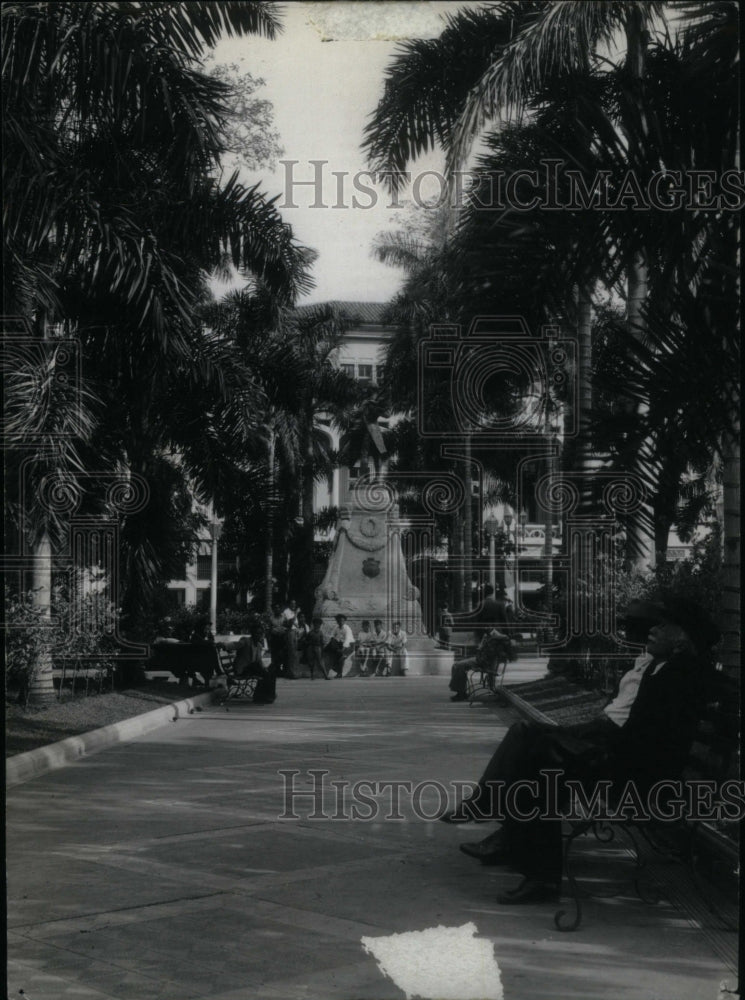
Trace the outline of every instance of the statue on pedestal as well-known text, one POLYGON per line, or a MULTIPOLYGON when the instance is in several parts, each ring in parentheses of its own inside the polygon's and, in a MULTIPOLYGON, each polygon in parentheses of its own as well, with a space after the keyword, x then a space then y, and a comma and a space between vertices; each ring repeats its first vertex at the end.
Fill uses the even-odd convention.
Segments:
POLYGON ((400 538, 403 526, 392 487, 385 479, 386 450, 378 423, 368 423, 368 429, 374 466, 374 473, 362 477, 349 491, 348 502, 341 507, 333 551, 322 584, 316 589, 314 614, 330 625, 337 614, 345 614, 355 634, 363 620, 381 619, 389 630, 396 620, 415 644, 422 637, 428 646, 432 643, 424 635, 419 590, 410 582, 403 555, 400 538))

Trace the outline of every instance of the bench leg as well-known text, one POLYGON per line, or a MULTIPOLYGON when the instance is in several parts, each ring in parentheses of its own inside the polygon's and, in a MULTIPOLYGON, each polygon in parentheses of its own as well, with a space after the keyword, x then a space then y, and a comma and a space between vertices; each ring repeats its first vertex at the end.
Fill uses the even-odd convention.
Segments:
POLYGON ((612 898, 618 895, 624 885, 631 884, 640 900, 648 905, 655 905, 660 902, 661 894, 656 884, 648 876, 648 865, 640 850, 639 843, 629 825, 608 823, 601 820, 592 821, 588 820, 581 823, 566 836, 563 850, 564 870, 574 908, 574 916, 567 920, 567 910, 559 909, 554 916, 555 925, 559 931, 572 931, 578 928, 582 920, 581 895, 598 899, 612 898), (573 869, 572 847, 578 836, 591 831, 599 843, 611 843, 615 838, 617 829, 624 833, 630 843, 633 865, 633 872, 629 878, 623 879, 618 887, 606 892, 592 891, 581 887, 573 869))
POLYGON ((253 697, 254 692, 259 678, 251 676, 244 678, 229 678, 227 689, 225 689, 225 694, 220 701, 220 707, 224 706, 230 700, 246 697, 253 697))
POLYGON ((581 890, 573 870, 571 850, 577 837, 587 832, 591 827, 591 822, 587 821, 577 825, 564 839, 563 852, 563 873, 567 883, 574 911, 573 915, 567 920, 567 910, 562 908, 556 911, 554 915, 554 924, 559 931, 566 932, 577 930, 582 922, 581 890))

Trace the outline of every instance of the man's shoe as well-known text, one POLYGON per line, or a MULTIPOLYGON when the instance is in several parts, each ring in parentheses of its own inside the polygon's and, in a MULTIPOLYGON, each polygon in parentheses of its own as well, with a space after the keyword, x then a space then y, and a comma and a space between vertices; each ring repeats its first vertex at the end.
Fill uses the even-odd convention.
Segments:
POLYGON ((488 851, 483 849, 480 844, 464 843, 459 845, 461 851, 467 855, 481 861, 482 864, 488 866, 506 866, 512 864, 512 856, 506 851, 488 851))
POLYGON ((463 694, 456 694, 449 699, 453 702, 459 702, 468 700, 467 695, 463 694))
POLYGON ((499 829, 479 843, 462 843, 458 846, 463 853, 480 861, 486 865, 498 865, 509 864, 511 859, 503 829, 499 829))
POLYGON ((504 905, 515 905, 542 902, 554 902, 560 899, 560 885, 532 879, 526 877, 515 889, 507 891, 497 896, 497 902, 504 905))

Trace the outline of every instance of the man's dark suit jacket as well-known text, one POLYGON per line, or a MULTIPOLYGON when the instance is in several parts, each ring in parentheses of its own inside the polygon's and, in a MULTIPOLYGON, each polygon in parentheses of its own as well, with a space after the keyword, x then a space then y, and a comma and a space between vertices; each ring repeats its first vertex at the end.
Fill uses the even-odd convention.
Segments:
POLYGON ((702 663, 687 655, 677 655, 664 662, 655 673, 647 667, 626 722, 620 729, 614 744, 615 771, 619 778, 636 780, 642 789, 661 779, 674 779, 680 776, 694 738, 705 690, 705 669, 702 663))
POLYGON ((495 626, 506 625, 513 621, 513 617, 508 610, 506 602, 490 596, 485 598, 476 621, 476 630, 484 634, 491 628, 495 626))

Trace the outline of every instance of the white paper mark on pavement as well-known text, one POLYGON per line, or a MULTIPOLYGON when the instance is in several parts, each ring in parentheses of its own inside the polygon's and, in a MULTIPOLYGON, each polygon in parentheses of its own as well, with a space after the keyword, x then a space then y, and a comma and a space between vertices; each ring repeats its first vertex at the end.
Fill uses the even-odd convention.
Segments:
POLYGON ((366 951, 375 958, 380 969, 406 995, 407 999, 435 1000, 504 1000, 499 967, 494 957, 492 942, 476 937, 477 927, 471 922, 460 927, 438 927, 374 938, 362 937, 361 942, 366 951))

